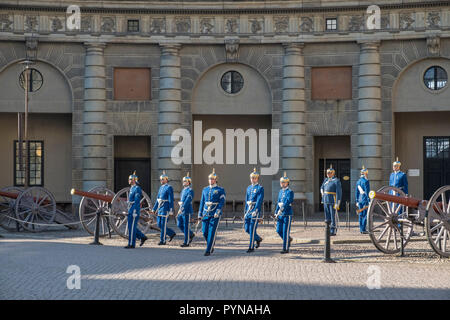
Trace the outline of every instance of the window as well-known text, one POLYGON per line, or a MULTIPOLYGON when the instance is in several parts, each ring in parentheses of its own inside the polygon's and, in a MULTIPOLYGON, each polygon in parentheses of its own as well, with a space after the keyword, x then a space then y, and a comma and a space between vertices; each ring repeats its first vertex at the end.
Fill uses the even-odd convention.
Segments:
POLYGON ((127 100, 136 101, 151 100, 151 70, 148 68, 114 68, 114 100, 127 100))
POLYGON ((244 84, 244 81, 242 76, 239 72, 235 71, 228 71, 222 76, 221 81, 221 86, 224 91, 228 93, 233 94, 238 93, 242 88, 244 84))
POLYGON ((337 18, 327 18, 326 21, 326 30, 337 30, 337 18))
MULTIPOLYGON (((29 86, 29 92, 33 92, 37 91, 41 88, 43 83, 43 79, 42 75, 37 69, 31 68, 29 70, 29 80, 28 78, 29 86)), ((25 70, 20 74, 19 79, 19 83, 21 87, 25 90, 26 85, 25 84, 25 74, 26 70, 25 70)))
POLYGON ((431 137, 425 139, 425 144, 426 148, 425 153, 425 158, 428 159, 450 159, 450 138, 448 137, 431 137))
POLYGON ((433 66, 429 68, 428 68, 425 73, 423 78, 424 82, 427 87, 428 88, 432 90, 437 90, 441 89, 446 86, 448 78, 447 73, 444 69, 438 66, 433 66))
MULTIPOLYGON (((43 186, 43 141, 28 141, 28 158, 27 165, 29 174, 28 181, 29 186, 43 186)), ((20 156, 19 149, 19 142, 15 139, 14 148, 14 186, 23 186, 25 183, 25 166, 26 150, 26 146, 25 142, 22 142, 22 156, 20 156)))
POLYGON ((128 20, 128 24, 127 22, 128 27, 127 28, 128 32, 139 32, 139 20, 128 20))

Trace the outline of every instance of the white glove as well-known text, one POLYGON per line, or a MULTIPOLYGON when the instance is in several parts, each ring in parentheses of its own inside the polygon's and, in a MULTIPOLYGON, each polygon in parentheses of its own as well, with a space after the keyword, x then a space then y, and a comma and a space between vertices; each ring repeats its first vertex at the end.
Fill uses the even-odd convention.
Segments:
POLYGON ((214 215, 214 218, 218 218, 219 216, 218 212, 217 214, 216 212, 214 215))
POLYGON ((173 210, 171 209, 170 208, 169 215, 173 215, 173 210))
POLYGON ((252 213, 252 217, 256 217, 257 216, 257 212, 256 211, 252 213))

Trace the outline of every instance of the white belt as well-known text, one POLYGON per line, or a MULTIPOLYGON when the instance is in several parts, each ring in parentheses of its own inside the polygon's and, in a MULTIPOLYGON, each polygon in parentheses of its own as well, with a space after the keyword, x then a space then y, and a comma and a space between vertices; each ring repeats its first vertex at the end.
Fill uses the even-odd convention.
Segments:
POLYGON ((358 185, 358 189, 361 194, 365 194, 365 192, 360 185, 358 185))
POLYGON ((211 202, 207 201, 209 202, 205 202, 206 206, 208 207, 207 212, 209 212, 215 210, 216 207, 217 207, 218 203, 219 202, 211 202), (210 208, 214 205, 216 206, 214 207, 215 208, 210 208))

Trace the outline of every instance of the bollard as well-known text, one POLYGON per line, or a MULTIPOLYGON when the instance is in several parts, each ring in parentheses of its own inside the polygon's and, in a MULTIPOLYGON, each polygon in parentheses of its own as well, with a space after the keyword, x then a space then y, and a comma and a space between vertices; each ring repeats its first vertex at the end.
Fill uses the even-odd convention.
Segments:
POLYGON ((330 256, 330 225, 331 221, 327 221, 326 219, 325 223, 326 227, 325 228, 325 243, 324 258, 322 261, 322 262, 327 263, 335 263, 335 262, 330 256))
POLYGON ((307 223, 305 216, 305 202, 302 202, 302 210, 303 216, 304 228, 306 231, 307 223))
POLYGON ((94 241, 89 245, 101 245, 103 244, 99 242, 99 226, 101 215, 101 211, 99 208, 96 212, 96 225, 94 235, 94 241))
MULTIPOLYGON (((404 240, 403 231, 403 222, 401 222, 400 225, 400 229, 401 245, 401 252, 400 256, 403 257, 404 257, 404 243, 403 238, 404 240)), ((395 233, 394 236, 395 238, 395 233)))

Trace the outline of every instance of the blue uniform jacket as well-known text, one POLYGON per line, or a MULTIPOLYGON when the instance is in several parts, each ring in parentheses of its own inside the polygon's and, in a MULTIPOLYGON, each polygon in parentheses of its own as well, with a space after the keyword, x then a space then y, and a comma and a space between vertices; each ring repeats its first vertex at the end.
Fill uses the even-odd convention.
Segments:
POLYGON ((264 189, 261 185, 257 184, 253 185, 248 186, 246 194, 245 213, 247 213, 247 215, 251 215, 255 211, 258 218, 261 216, 262 212, 261 208, 264 198, 264 189), (254 203, 251 209, 249 211, 249 201, 254 202, 254 203))
POLYGON ((294 192, 287 187, 286 189, 281 189, 279 192, 277 204, 275 211, 275 212, 279 214, 279 216, 291 216, 292 214, 292 204, 294 197, 294 192))
POLYGON ((194 193, 193 189, 190 187, 185 187, 182 191, 181 193, 180 202, 182 202, 180 209, 181 214, 191 214, 193 213, 192 200, 193 202, 194 193))
POLYGON ((154 211, 158 210, 157 213, 159 215, 167 215, 169 211, 173 210, 173 198, 174 200, 173 192, 173 188, 169 184, 165 184, 160 186, 160 188, 157 195, 157 200, 154 205, 153 210, 154 211), (158 199, 164 200, 161 204, 158 209, 158 199))
POLYGON ((206 219, 206 218, 214 216, 217 212, 220 216, 222 213, 222 209, 225 203, 225 196, 226 198, 225 190, 221 187, 216 185, 212 187, 208 186, 203 189, 199 208, 198 217, 206 219), (212 205, 209 209, 205 202, 212 202, 212 205))
POLYGON ((342 189, 341 184, 339 179, 335 177, 331 178, 333 179, 325 178, 323 183, 320 189, 321 191, 323 204, 339 204, 341 200, 342 196, 342 189))
POLYGON ((369 197, 370 189, 370 185, 369 180, 363 176, 357 181, 356 185, 355 196, 356 203, 359 209, 361 209, 366 206, 369 205, 370 200, 369 197))
POLYGON ((129 200, 129 209, 127 213, 132 214, 135 209, 137 214, 139 214, 140 210, 140 201, 142 198, 142 191, 141 187, 137 185, 133 185, 130 189, 129 197, 128 202, 129 200))
POLYGON ((404 172, 400 171, 396 172, 392 172, 390 176, 389 185, 392 186, 396 187, 400 189, 407 194, 408 194, 408 185, 407 176, 404 172))

